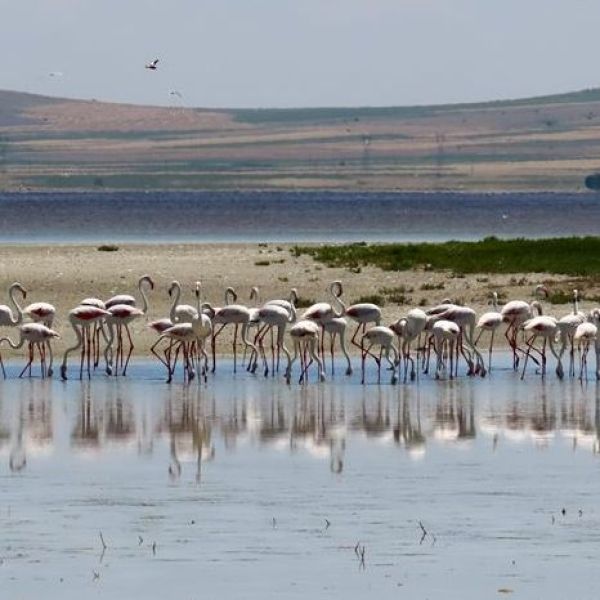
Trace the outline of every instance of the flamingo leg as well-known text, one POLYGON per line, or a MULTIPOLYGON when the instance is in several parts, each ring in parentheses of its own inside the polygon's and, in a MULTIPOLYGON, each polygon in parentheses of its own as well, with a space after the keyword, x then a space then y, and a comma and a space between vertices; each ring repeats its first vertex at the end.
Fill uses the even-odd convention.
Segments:
POLYGON ((126 323, 124 327, 128 337, 129 344, 130 344, 128 353, 124 368, 122 374, 124 376, 126 375, 126 371, 130 360, 131 355, 133 351, 134 347, 129 327, 126 323))

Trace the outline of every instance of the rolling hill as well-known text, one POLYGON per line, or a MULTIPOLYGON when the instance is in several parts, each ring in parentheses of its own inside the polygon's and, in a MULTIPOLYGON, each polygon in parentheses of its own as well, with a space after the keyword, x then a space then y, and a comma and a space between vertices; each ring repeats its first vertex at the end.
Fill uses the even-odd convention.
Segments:
POLYGON ((483 103, 404 107, 390 107, 221 110, 127 105, 46 97, 0 90, 0 190, 43 189, 266 189, 443 190, 584 190, 584 177, 600 167, 600 88, 558 95, 483 103))

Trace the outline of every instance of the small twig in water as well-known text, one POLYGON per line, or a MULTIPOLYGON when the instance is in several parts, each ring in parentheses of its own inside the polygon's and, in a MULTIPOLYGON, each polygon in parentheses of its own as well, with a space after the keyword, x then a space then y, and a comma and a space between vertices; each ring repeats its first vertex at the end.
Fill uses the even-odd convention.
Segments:
POLYGON ((95 581, 99 580, 100 576, 100 573, 96 571, 93 571, 93 581, 95 581))
POLYGON ((331 523, 328 519, 325 519, 325 530, 326 530, 330 527, 331 523))
POLYGON ((357 542, 354 548, 354 553, 355 551, 356 556, 359 556, 360 541, 357 541, 357 542))
POLYGON ((143 543, 143 537, 139 535, 138 536, 138 544, 140 547, 143 543))
POLYGON ((106 550, 107 546, 103 537, 103 535, 101 531, 100 530, 99 535, 100 539, 102 544, 103 550, 106 550))
POLYGON ((154 541, 152 545, 152 549, 153 555, 157 555, 156 554, 157 545, 155 541, 154 541))
POLYGON ((428 533, 421 521, 418 521, 418 523, 420 527, 422 532, 422 536, 420 540, 420 543, 421 545, 428 534, 428 533))
POLYGON ((363 545, 360 550, 360 567, 363 569, 365 569, 366 565, 365 564, 365 557, 366 547, 363 545))
POLYGON ((272 520, 272 526, 274 530, 277 526, 277 522, 275 517, 273 517, 272 520))

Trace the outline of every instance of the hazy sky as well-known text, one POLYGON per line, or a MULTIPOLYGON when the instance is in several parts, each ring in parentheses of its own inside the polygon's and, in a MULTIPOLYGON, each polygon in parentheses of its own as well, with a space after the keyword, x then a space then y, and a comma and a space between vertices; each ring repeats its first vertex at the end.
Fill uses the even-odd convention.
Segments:
POLYGON ((593 87, 600 83, 599 50, 600 1, 594 0, 11 0, 0 0, 0 88, 56 95, 151 104, 170 104, 180 102, 169 90, 181 91, 185 105, 220 107, 344 106, 424 104, 527 96, 593 87), (143 65, 157 56, 161 61, 157 72, 146 71, 143 65), (49 72, 61 72, 62 76, 49 77, 49 72))

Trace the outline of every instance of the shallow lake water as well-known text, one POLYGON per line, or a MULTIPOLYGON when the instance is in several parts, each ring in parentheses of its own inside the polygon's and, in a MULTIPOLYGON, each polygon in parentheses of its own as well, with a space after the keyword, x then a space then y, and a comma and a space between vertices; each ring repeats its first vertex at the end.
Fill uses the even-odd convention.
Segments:
POLYGON ((361 241, 376 242, 471 240, 493 235, 505 238, 526 237, 530 238, 575 235, 598 235, 600 219, 600 196, 594 193, 441 193, 323 192, 187 192, 33 193, 0 193, 0 243, 92 243, 125 242, 161 243, 206 242, 330 242, 361 241))
POLYGON ((242 374, 233 377, 225 360, 208 384, 165 385, 155 364, 135 362, 126 380, 95 376, 92 381, 16 380, 19 364, 9 364, 9 378, 0 384, 0 598, 50 598, 184 598, 488 598, 506 595, 523 598, 593 598, 600 589, 599 551, 600 547, 600 389, 596 382, 560 381, 550 374, 544 382, 532 372, 523 382, 509 369, 506 353, 490 377, 438 382, 428 378, 406 385, 360 385, 358 375, 317 384, 285 386, 281 381, 242 374))

